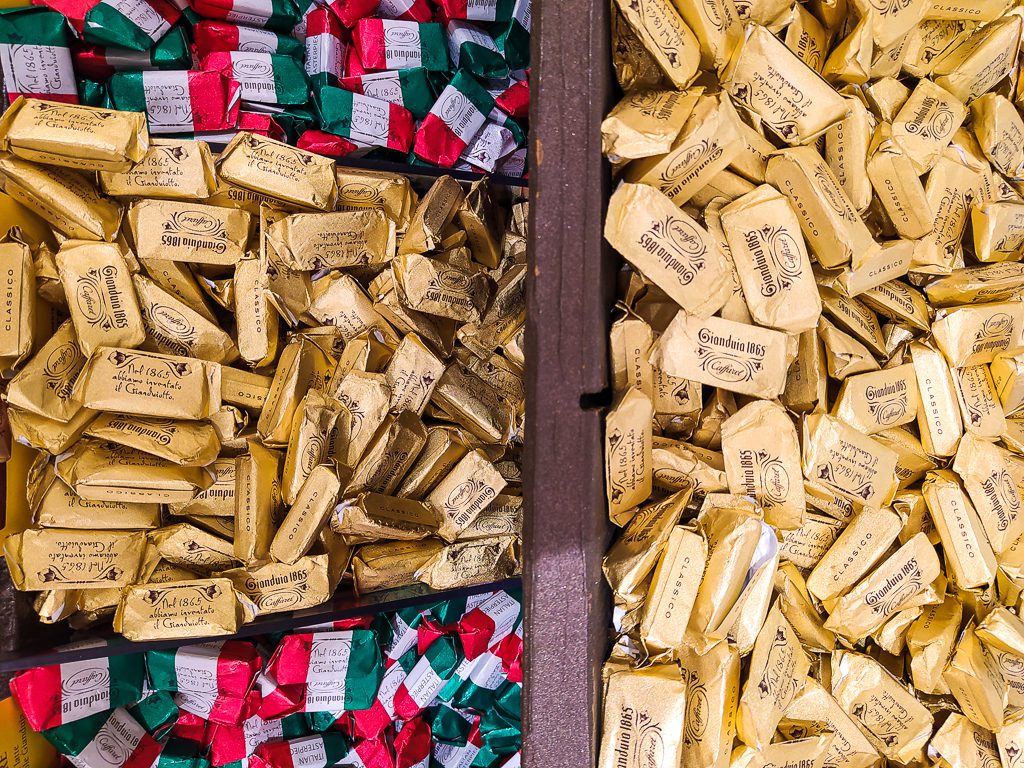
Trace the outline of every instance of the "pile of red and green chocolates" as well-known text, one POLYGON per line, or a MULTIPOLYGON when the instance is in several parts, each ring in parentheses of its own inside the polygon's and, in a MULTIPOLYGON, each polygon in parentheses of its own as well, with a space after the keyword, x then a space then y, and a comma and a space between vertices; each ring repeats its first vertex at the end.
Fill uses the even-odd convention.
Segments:
POLYGON ((238 130, 248 130, 332 156, 373 156, 387 160, 514 176, 525 175, 529 52, 530 0, 346 0, 42 0, 41 6, 0 10, 0 58, 4 86, 11 101, 20 96, 146 112, 151 134, 226 142, 238 130))
POLYGON ((522 626, 520 594, 498 591, 300 629, 293 633, 248 640, 224 640, 177 648, 111 656, 31 669, 14 678, 11 689, 30 726, 44 735, 76 768, 323 768, 336 765, 371 768, 518 768, 521 748, 522 626))

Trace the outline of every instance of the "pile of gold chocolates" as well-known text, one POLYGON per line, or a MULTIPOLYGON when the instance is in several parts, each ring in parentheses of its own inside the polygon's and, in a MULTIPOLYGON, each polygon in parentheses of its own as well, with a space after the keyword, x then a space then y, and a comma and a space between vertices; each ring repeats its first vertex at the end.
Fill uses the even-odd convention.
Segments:
POLYGON ((0 352, 13 439, 38 451, 25 489, 33 526, 5 540, 4 555, 16 588, 39 592, 35 605, 44 622, 67 618, 76 629, 106 619, 131 640, 229 634, 258 615, 317 606, 330 598, 348 574, 361 594, 423 582, 439 590, 508 577, 519 571, 527 203, 506 189, 440 177, 421 198, 404 175, 337 168, 333 161, 260 136, 240 133, 216 159, 203 141, 149 140, 141 114, 20 99, 0 121, 0 178, 5 192, 47 221, 53 235, 35 241, 16 228, 0 244, 3 284, 0 352))
POLYGON ((680 765, 689 768, 868 768, 885 765, 942 768, 1009 768, 1024 765, 1024 509, 1024 79, 1019 79, 1023 9, 1003 0, 870 2, 745 0, 616 0, 612 8, 613 65, 624 94, 602 124, 602 145, 615 173, 604 237, 625 260, 610 341, 614 399, 606 420, 605 451, 609 517, 618 529, 603 566, 614 597, 614 645, 605 668, 600 768, 680 765))

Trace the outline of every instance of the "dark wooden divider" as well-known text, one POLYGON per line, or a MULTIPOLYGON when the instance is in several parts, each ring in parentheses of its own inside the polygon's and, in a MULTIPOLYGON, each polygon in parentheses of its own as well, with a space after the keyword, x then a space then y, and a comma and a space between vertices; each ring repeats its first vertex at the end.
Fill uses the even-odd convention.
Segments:
POLYGON ((609 47, 609 6, 607 0, 540 0, 534 8, 530 122, 530 280, 528 284, 527 357, 528 361, 527 444, 524 470, 527 516, 525 536, 526 686, 524 717, 524 765, 530 768, 588 768, 596 762, 601 666, 608 650, 609 598, 601 573, 601 559, 611 533, 604 498, 600 406, 605 403, 610 383, 606 352, 615 263, 601 236, 610 179, 601 155, 600 124, 611 100, 612 78, 609 47))

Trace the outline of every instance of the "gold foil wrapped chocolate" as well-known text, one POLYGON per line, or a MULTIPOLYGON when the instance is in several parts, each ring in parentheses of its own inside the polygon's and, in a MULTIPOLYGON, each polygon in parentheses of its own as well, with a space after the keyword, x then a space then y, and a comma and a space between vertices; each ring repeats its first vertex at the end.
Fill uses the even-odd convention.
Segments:
POLYGON ((158 200, 146 200, 133 204, 128 212, 127 219, 139 257, 145 259, 184 260, 203 264, 220 265, 233 265, 244 257, 250 228, 250 216, 245 211, 208 205, 190 201, 158 200))
POLYGON ((20 590, 79 589, 97 589, 128 586, 136 580, 144 553, 146 537, 145 532, 110 531, 83 531, 56 529, 30 530, 8 536, 4 543, 4 555, 15 587, 20 590))
POLYGON ((199 634, 209 637, 234 634, 244 624, 255 616, 256 608, 249 599, 240 594, 228 578, 211 578, 132 586, 125 590, 114 619, 114 629, 132 641, 183 639, 199 634))
POLYGON ((624 669, 612 672, 605 683, 605 716, 597 768, 640 768, 649 758, 651 745, 657 745, 659 758, 670 765, 678 765, 683 753, 683 741, 686 723, 686 700, 687 684, 675 664, 657 664, 642 670, 624 669))
POLYGON ((259 135, 242 132, 235 136, 218 158, 217 167, 220 178, 232 184, 262 194, 279 201, 302 207, 326 211, 332 210, 337 202, 338 191, 332 160, 259 135))

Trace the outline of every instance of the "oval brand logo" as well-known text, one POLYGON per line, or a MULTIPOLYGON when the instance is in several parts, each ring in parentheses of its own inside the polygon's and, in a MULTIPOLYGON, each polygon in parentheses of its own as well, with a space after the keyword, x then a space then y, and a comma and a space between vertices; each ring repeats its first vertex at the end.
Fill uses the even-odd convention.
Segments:
POLYGON ((73 369, 79 358, 79 350, 77 346, 71 342, 67 342, 51 352, 48 356, 45 365, 45 369, 48 375, 55 377, 59 377, 68 373, 73 369))
POLYGON ((347 201, 368 203, 375 202, 378 198, 376 191, 368 185, 356 183, 347 183, 341 189, 341 197, 347 201))
POLYGON ((438 282, 446 289, 458 292, 467 292, 471 283, 471 279, 463 273, 455 270, 449 270, 438 273, 438 282))
POLYGON ((418 38, 418 33, 416 29, 400 26, 388 26, 384 33, 384 38, 387 43, 394 45, 399 45, 403 46, 412 44, 416 42, 418 38))
POLYGON ((114 766, 122 766, 125 762, 128 756, 128 751, 125 746, 112 735, 108 733, 101 732, 95 739, 96 750, 100 757, 108 764, 114 766))
POLYGON ((446 123, 452 123, 464 110, 468 101, 461 93, 452 92, 440 107, 438 112, 446 123))
POLYGON ((663 739, 659 731, 655 727, 641 731, 637 752, 640 763, 645 768, 661 768, 666 765, 664 758, 665 749, 663 739))
POLYGON ((155 320, 164 328, 176 335, 183 336, 192 334, 193 329, 192 325, 183 313, 174 308, 165 306, 157 306, 153 308, 152 314, 155 320))
POLYGON ((81 693, 105 688, 109 682, 109 671, 101 667, 95 667, 79 671, 70 677, 64 682, 62 687, 65 692, 72 693, 81 693))
POLYGON ((233 64, 234 71, 239 75, 255 78, 268 78, 273 76, 273 66, 268 62, 261 59, 243 59, 241 60, 236 60, 233 64))
POLYGON ((198 235, 207 235, 214 234, 219 228, 219 222, 212 216, 199 211, 189 211, 176 213, 172 215, 172 221, 178 230, 198 235))
POLYGON ((102 295, 98 286, 89 281, 81 281, 77 287, 75 298, 77 306, 86 320, 91 323, 99 321, 104 315, 104 304, 102 295))

